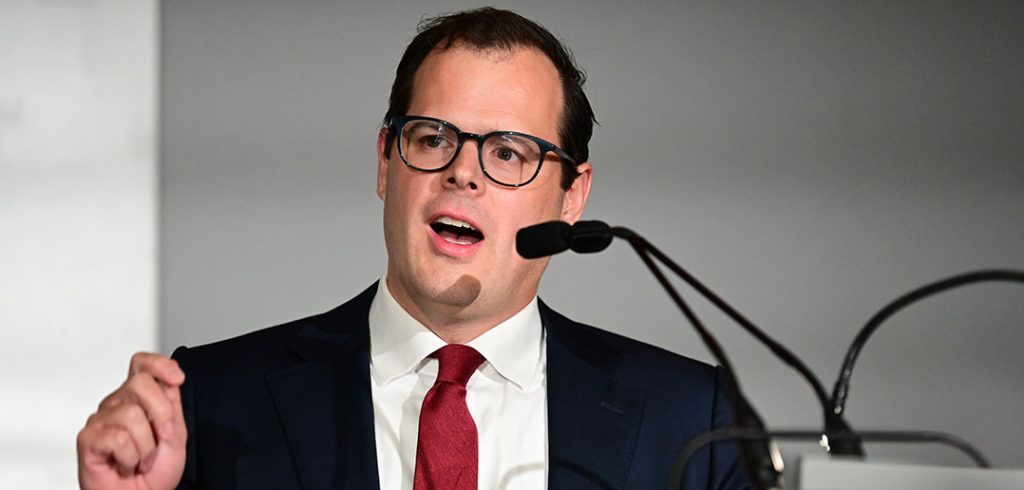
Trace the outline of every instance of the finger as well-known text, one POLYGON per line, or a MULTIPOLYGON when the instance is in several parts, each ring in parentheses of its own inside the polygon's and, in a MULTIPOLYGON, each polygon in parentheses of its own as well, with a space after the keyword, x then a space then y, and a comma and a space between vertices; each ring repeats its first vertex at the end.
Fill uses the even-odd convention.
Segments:
POLYGON ((166 426, 162 430, 170 429, 172 435, 166 440, 177 448, 184 448, 187 438, 187 429, 184 416, 181 395, 181 388, 176 386, 164 386, 162 388, 166 397, 170 402, 172 415, 169 423, 165 422, 166 426))
POLYGON ((105 428, 120 429, 128 434, 140 461, 151 455, 156 448, 156 439, 151 425, 142 407, 136 404, 123 404, 111 410, 97 415, 97 421, 105 428))
POLYGON ((125 385, 124 383, 118 389, 111 393, 102 400, 98 406, 97 412, 108 410, 123 403, 124 403, 125 394, 122 390, 125 385))
POLYGON ((131 360, 129 376, 142 372, 151 374, 159 381, 165 384, 173 386, 179 386, 184 380, 185 376, 175 360, 159 354, 140 352, 133 355, 131 360))
POLYGON ((101 464, 114 466, 117 471, 123 476, 129 476, 133 473, 139 462, 139 456, 130 435, 127 431, 114 427, 103 427, 98 429, 87 429, 82 432, 79 438, 83 451, 86 456, 85 464, 92 465, 101 464))
MULTIPOLYGON (((152 376, 140 374, 131 377, 125 384, 122 391, 143 409, 148 420, 152 425, 153 429, 161 440, 168 440, 172 435, 168 429, 174 429, 168 424, 173 424, 174 408, 167 392, 152 376)), ((176 390, 178 387, 168 387, 176 390)))
POLYGON ((170 417, 170 402, 160 403, 166 398, 161 391, 161 383, 153 373, 148 372, 144 366, 141 371, 129 375, 128 379, 116 390, 103 399, 98 406, 99 411, 110 409, 126 402, 141 402, 148 412, 152 411, 151 418, 155 417, 163 421, 170 417), (166 404, 166 408, 161 406, 166 404))

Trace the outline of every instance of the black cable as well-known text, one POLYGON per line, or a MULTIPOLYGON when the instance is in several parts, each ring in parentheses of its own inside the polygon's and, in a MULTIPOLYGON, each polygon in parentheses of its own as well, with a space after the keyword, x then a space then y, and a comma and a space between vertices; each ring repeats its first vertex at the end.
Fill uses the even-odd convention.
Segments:
POLYGON ((848 349, 845 359, 835 384, 830 404, 832 415, 842 416, 848 396, 850 380, 855 362, 864 345, 872 334, 878 329, 880 325, 895 313, 913 303, 940 292, 974 283, 988 281, 1001 281, 1024 282, 1024 272, 1013 270, 980 270, 954 276, 931 283, 911 291, 893 301, 877 312, 862 328, 848 349))
MULTIPOLYGON (((625 227, 612 227, 612 233, 629 241, 636 249, 638 244, 657 258, 697 291, 773 352, 780 359, 803 376, 810 385, 821 406, 824 420, 824 433, 831 437, 841 435, 851 436, 854 432, 840 414, 831 412, 828 396, 819 378, 796 356, 792 352, 770 337, 739 312, 643 237, 625 227)), ((835 437, 839 442, 829 450, 834 454, 864 456, 863 448, 852 435, 851 437, 835 437)))
POLYGON ((626 229, 619 227, 615 227, 616 230, 622 229, 633 236, 642 243, 644 247, 692 287, 735 321, 767 347, 787 364, 806 378, 823 407, 828 405, 829 398, 819 378, 804 364, 786 348, 770 337, 734 308, 714 293, 698 280, 645 239, 626 229))
MULTIPOLYGON (((644 238, 624 227, 609 227, 599 221, 580 231, 584 243, 577 252, 591 253, 605 249, 611 241, 602 237, 606 230, 630 243, 697 331, 702 340, 721 365, 732 393, 737 426, 712 431, 690 441, 674 462, 670 478, 670 488, 677 489, 688 461, 696 451, 705 445, 721 439, 764 440, 775 437, 786 439, 813 439, 826 435, 828 444, 833 446, 832 454, 863 455, 862 440, 897 442, 940 442, 957 448, 969 455, 979 467, 990 467, 982 454, 967 442, 955 436, 939 432, 887 431, 853 431, 843 417, 853 366, 865 342, 883 322, 898 311, 915 302, 943 291, 976 282, 989 281, 1003 281, 1024 282, 1024 272, 1012 270, 992 270, 971 272, 941 280, 914 290, 896 299, 873 316, 858 334, 848 351, 830 400, 817 376, 793 354, 770 337, 644 238), (651 254, 767 347, 781 359, 806 378, 823 408, 825 429, 824 434, 814 431, 766 431, 762 420, 742 394, 732 365, 715 339, 668 281, 652 259, 651 254), (588 233, 596 236, 600 241, 591 240, 588 233)), ((747 466, 757 485, 769 480, 760 477, 773 473, 777 484, 779 475, 765 453, 753 459, 744 454, 744 463, 757 463, 767 472, 759 472, 757 467, 747 466)), ((740 444, 741 450, 745 453, 751 446, 740 444)))
MULTIPOLYGON (((763 431, 765 426, 763 420, 743 394, 731 363, 721 346, 671 284, 649 255, 646 249, 649 245, 642 237, 630 232, 631 236, 627 239, 652 273, 684 314, 723 369, 733 402, 734 424, 742 428, 763 431)), ((768 445, 753 445, 749 444, 739 444, 743 462, 755 488, 761 490, 780 488, 780 475, 774 464, 768 445)))
POLYGON ((729 382, 730 388, 734 390, 733 396, 739 395, 741 390, 731 362, 717 341, 688 305, 682 298, 647 253, 643 239, 635 234, 628 240, 645 264, 655 276, 658 281, 671 297, 697 331, 701 339, 724 370, 729 382))

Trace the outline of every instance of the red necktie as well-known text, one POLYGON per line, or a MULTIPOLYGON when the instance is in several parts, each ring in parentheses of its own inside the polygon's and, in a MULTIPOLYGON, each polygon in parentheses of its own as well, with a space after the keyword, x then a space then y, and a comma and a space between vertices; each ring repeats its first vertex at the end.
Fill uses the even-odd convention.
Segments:
POLYGON ((468 410, 466 402, 466 384, 474 372, 484 361, 484 357, 472 348, 464 345, 451 344, 443 347, 432 355, 439 360, 439 371, 435 383, 425 396, 420 414, 414 483, 414 490, 478 490, 478 438, 476 426, 468 410))

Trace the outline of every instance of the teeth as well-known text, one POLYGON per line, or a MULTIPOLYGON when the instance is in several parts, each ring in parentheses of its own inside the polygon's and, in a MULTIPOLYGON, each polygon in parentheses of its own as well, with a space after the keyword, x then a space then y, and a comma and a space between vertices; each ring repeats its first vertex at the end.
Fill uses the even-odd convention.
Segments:
POLYGON ((451 226, 455 226, 472 230, 476 230, 469 223, 446 216, 442 216, 436 220, 436 222, 451 226))

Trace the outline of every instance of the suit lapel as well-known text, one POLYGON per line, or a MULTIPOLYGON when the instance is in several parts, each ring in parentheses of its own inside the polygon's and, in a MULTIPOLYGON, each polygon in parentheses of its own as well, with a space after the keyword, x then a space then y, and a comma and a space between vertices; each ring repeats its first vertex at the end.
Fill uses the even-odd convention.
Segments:
MULTIPOLYGON (((285 431, 303 486, 307 488, 340 488, 379 489, 369 368, 368 310, 376 288, 376 283, 350 302, 323 316, 321 321, 305 326, 291 339, 290 346, 303 360, 301 364, 270 374, 267 383, 285 431)), ((603 342, 586 327, 573 323, 540 302, 541 315, 547 334, 547 364, 549 475, 548 488, 624 488, 633 458, 643 412, 644 396, 643 391, 615 379, 612 375, 620 360, 619 353, 603 342)))
POLYGON ((547 386, 548 410, 549 488, 587 488, 624 489, 632 461, 643 412, 644 398, 642 391, 616 380, 612 375, 620 360, 619 353, 603 342, 586 327, 572 322, 541 303, 541 315, 547 334, 547 386))
POLYGON ((375 285, 347 304, 323 315, 322 320, 303 327, 290 341, 290 346, 305 362, 267 376, 267 382, 290 446, 303 486, 312 489, 344 488, 379 489, 376 455, 372 400, 369 381, 368 309, 377 285, 375 285))

